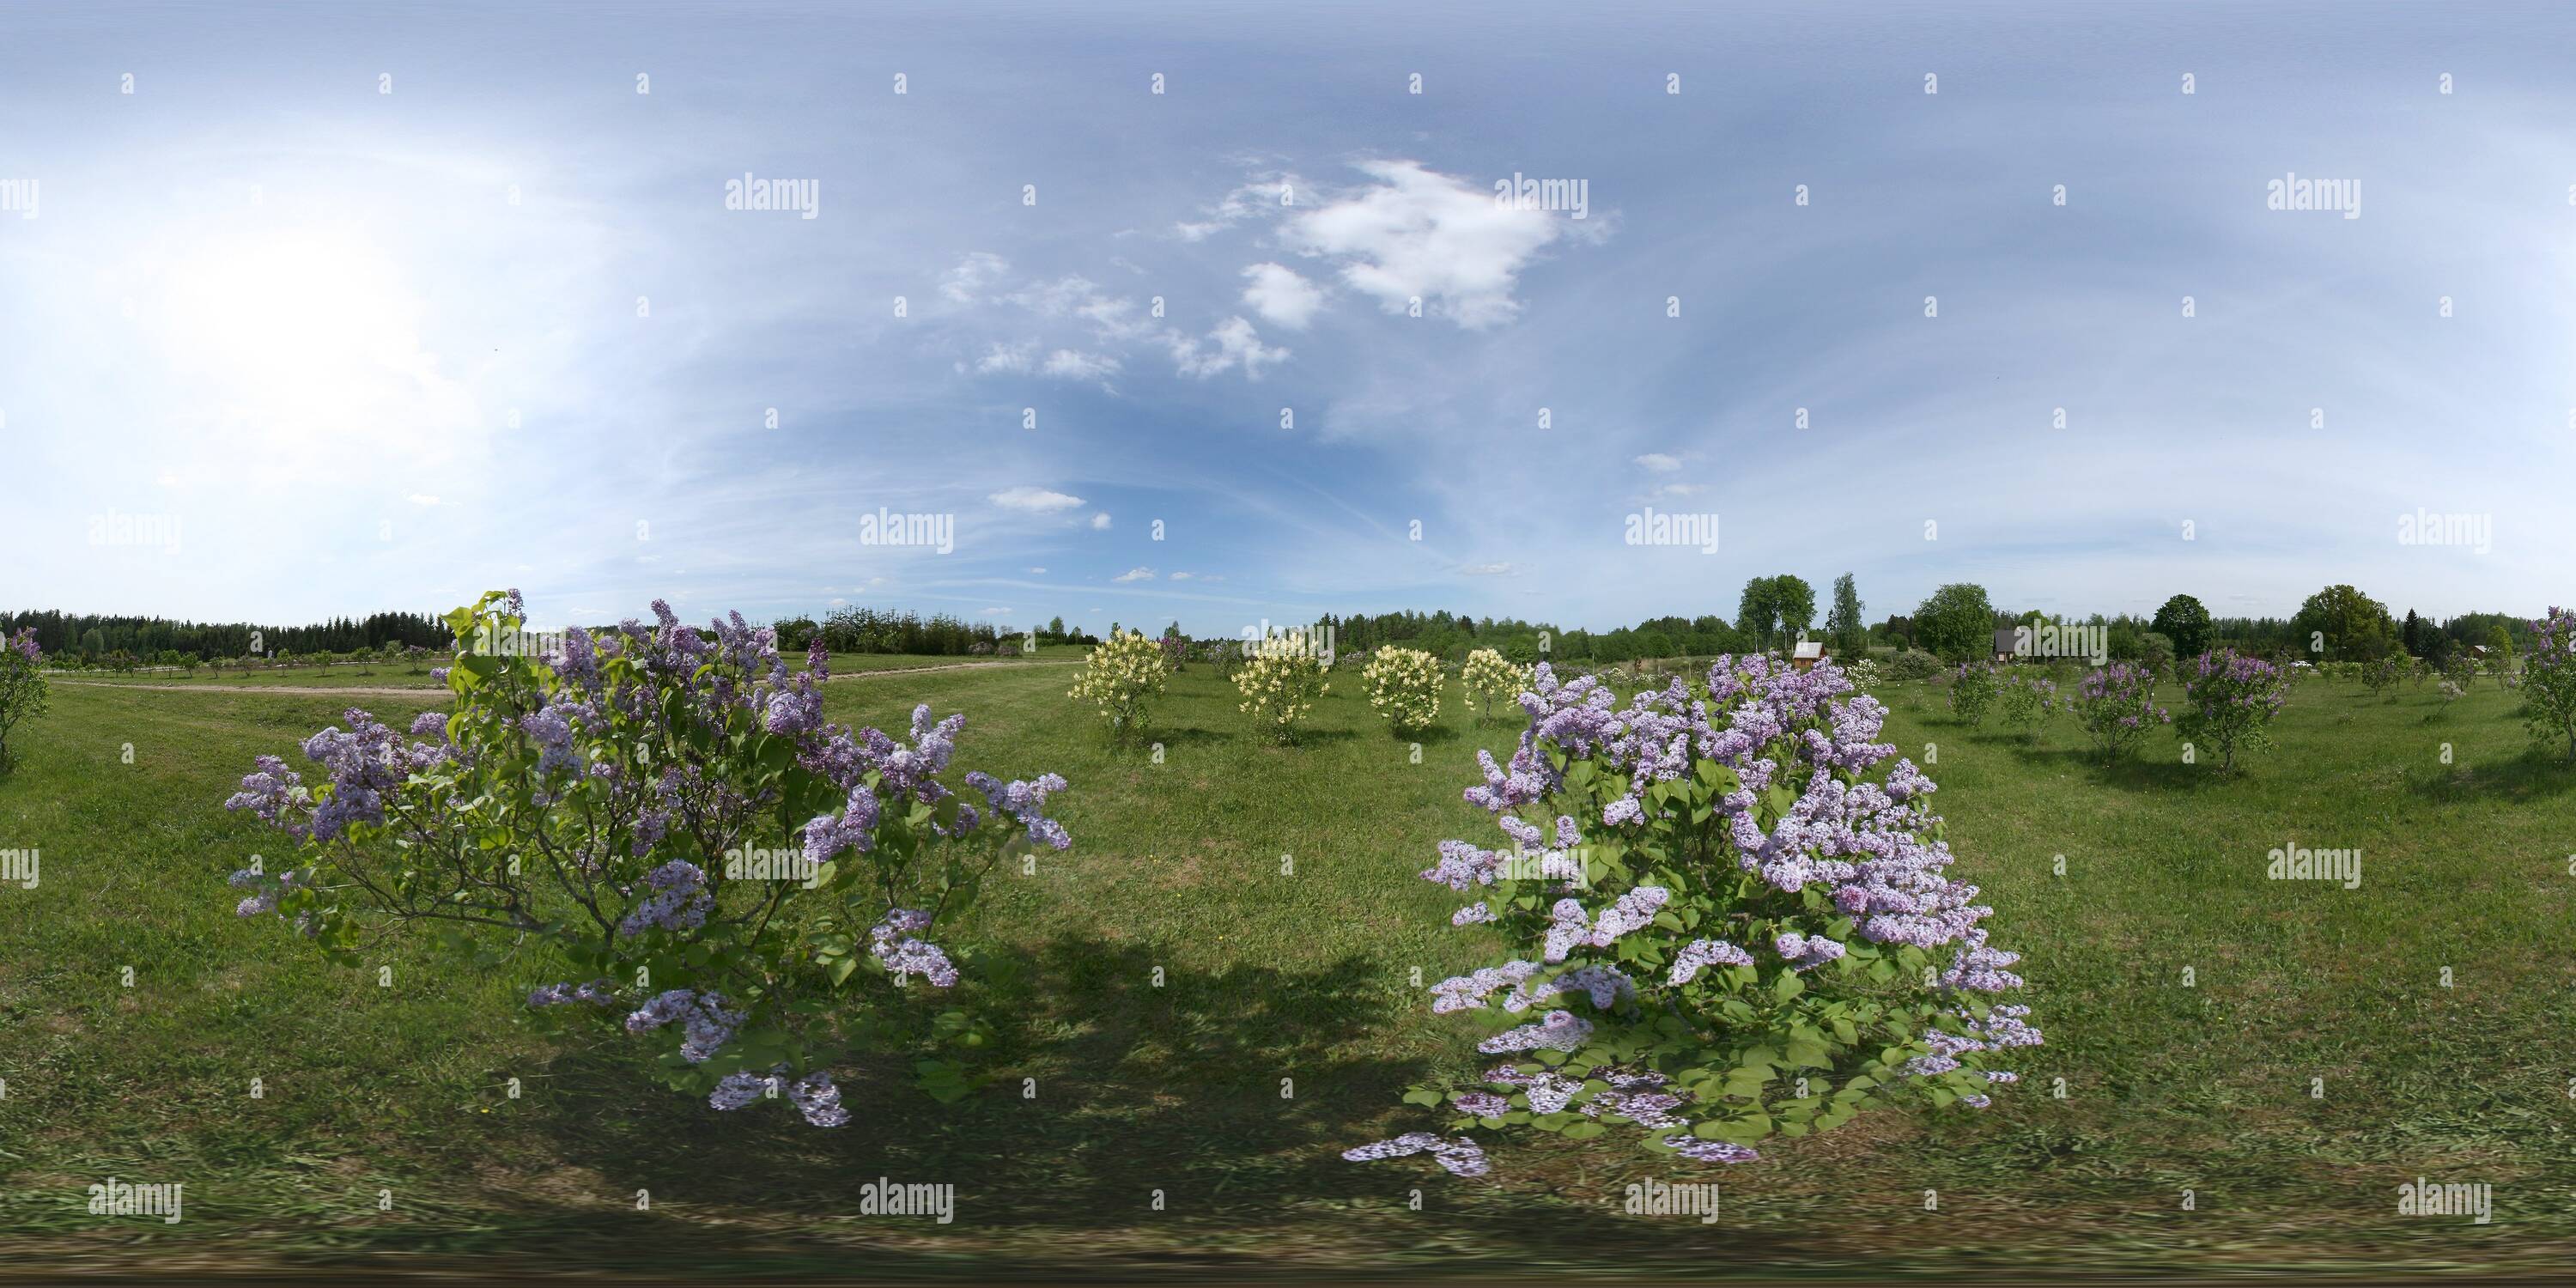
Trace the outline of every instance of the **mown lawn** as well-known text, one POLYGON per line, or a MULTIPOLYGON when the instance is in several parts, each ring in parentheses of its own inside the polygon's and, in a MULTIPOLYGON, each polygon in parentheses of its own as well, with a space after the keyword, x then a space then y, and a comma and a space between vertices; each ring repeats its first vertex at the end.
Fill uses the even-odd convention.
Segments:
POLYGON ((832 687, 831 716, 899 728, 915 700, 970 714, 958 766, 1064 774, 1074 849, 997 885, 956 943, 977 950, 975 992, 1000 1018, 1002 1083, 946 1108, 913 1089, 899 1060, 844 1071, 853 1124, 816 1132, 781 1112, 716 1113, 657 1089, 619 1040, 571 1041, 530 1023, 520 999, 538 970, 473 973, 399 940, 370 955, 395 981, 319 963, 273 920, 235 921, 222 875, 278 839, 219 807, 248 762, 336 719, 340 699, 56 687, 53 713, 12 737, 29 764, 0 783, 0 847, 42 850, 40 887, 0 893, 0 1233, 29 1264, 220 1268, 398 1252, 423 1267, 507 1251, 513 1270, 971 1277, 1102 1264, 1120 1273, 1327 1274, 1368 1269, 1523 1277, 1594 1270, 1715 1276, 1834 1270, 2552 1266, 2576 1252, 2576 1166, 2570 1159, 2576 968, 2564 935, 2576 856, 2576 771, 2530 756, 2509 695, 2485 685, 2451 709, 2411 686, 2394 702, 2316 681, 2298 690, 2271 750, 2231 779, 2182 763, 2169 731, 2128 764, 2099 767, 2061 721, 2041 744, 1952 724, 1932 689, 1890 685, 1892 741, 1933 766, 1961 875, 1985 888, 1998 942, 2021 950, 2044 1046, 1985 1114, 1883 1111, 1732 1170, 1667 1167, 1611 1136, 1500 1144, 1490 1180, 1454 1181, 1424 1160, 1348 1165, 1340 1148, 1437 1123, 1396 1100, 1407 1082, 1476 1065, 1468 1019, 1433 1016, 1415 985, 1493 960, 1493 940, 1446 925, 1453 896, 1414 877, 1444 836, 1497 836, 1460 798, 1478 744, 1508 748, 1515 726, 1471 723, 1450 702, 1418 762, 1372 718, 1344 672, 1298 747, 1255 743, 1212 669, 1194 665, 1155 713, 1149 746, 1112 747, 1065 696, 1064 668, 958 670, 832 687), (90 1217, 84 1187, 106 1177, 187 1182, 183 1223, 90 1217), (855 1215, 851 1188, 877 1177, 957 1185, 956 1223, 855 1215), (1619 1213, 1626 1183, 1715 1177, 1727 1187, 1721 1222, 1619 1213), (2396 1185, 2416 1177, 2494 1185, 2495 1223, 2397 1216, 2396 1185), (2360 887, 2266 879, 2266 851, 2288 844, 2362 851, 2360 887))

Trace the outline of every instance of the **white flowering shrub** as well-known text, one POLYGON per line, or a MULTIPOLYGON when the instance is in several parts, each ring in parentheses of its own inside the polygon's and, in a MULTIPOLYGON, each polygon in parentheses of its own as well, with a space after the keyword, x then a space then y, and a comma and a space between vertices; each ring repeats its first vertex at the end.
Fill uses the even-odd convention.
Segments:
POLYGON ((1508 709, 1532 682, 1531 668, 1510 662, 1500 653, 1488 647, 1470 653, 1461 672, 1465 689, 1464 703, 1469 711, 1480 714, 1508 709))
POLYGON ((1252 716, 1256 726, 1282 742, 1293 741, 1297 727, 1329 687, 1325 660, 1309 639, 1292 635, 1269 637, 1247 646, 1245 659, 1235 672, 1234 681, 1242 699, 1239 710, 1252 716))
POLYGON ((1165 647, 1139 632, 1116 633, 1088 654, 1083 671, 1068 694, 1069 699, 1093 703, 1116 737, 1126 735, 1144 724, 1149 699, 1164 693, 1170 666, 1165 647))
POLYGON ((1856 691, 1866 692, 1876 687, 1882 681, 1878 665, 1875 661, 1865 658, 1854 661, 1844 668, 1845 675, 1856 691))
POLYGON ((1367 665, 1362 677, 1372 709, 1388 719, 1397 732, 1410 734, 1430 727, 1438 715, 1444 678, 1438 659, 1426 651, 1389 646, 1376 652, 1367 665))

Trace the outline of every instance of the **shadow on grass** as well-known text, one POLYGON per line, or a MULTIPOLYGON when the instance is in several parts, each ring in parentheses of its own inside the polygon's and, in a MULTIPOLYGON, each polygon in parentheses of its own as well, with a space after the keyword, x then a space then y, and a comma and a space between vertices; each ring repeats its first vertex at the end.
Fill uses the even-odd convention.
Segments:
POLYGON ((2576 764, 2571 764, 2561 755, 2551 755, 2534 746, 2512 760, 2454 766, 2446 773, 2434 776, 2408 775, 2408 788, 2419 797, 2449 803, 2489 799, 2520 803, 2552 799, 2576 790, 2576 764))
POLYGON ((821 1218, 854 1214, 857 1188, 877 1179, 951 1184, 980 1231, 1102 1232, 1165 1223, 1152 1201, 1161 1190, 1167 1211, 1268 1221, 1284 1199, 1382 1197, 1386 1180, 1338 1158, 1340 1150, 1375 1138, 1364 1125, 1384 1119, 1423 1065, 1373 1054, 1372 1036, 1418 999, 1398 991, 1395 966, 1353 958, 1309 970, 1238 964, 1212 974, 1178 971, 1155 946, 1066 936, 1027 951, 992 954, 979 1004, 1000 1035, 978 1067, 1002 1076, 956 1104, 941 1106, 915 1087, 906 1055, 839 1066, 850 1124, 834 1131, 808 1128, 783 1101, 725 1115, 656 1085, 639 1062, 614 1050, 568 1053, 547 1070, 563 1106, 549 1130, 562 1161, 605 1176, 616 1194, 649 1189, 657 1200, 821 1218))
POLYGON ((2164 792, 2222 780, 2212 767, 2201 765, 2186 765, 2177 761, 2144 759, 2132 753, 2108 761, 2099 750, 2088 746, 2036 746, 2021 742, 2004 748, 2027 768, 2087 773, 2103 786, 2139 792, 2164 792))

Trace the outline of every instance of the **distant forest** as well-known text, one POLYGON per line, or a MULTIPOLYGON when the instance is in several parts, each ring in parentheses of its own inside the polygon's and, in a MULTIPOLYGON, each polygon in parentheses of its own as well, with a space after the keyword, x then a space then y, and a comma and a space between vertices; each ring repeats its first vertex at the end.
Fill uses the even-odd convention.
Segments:
MULTIPOLYGON (((1824 638, 1846 657, 1859 648, 1905 648, 1919 643, 1912 618, 1898 615, 1846 632, 1835 622, 1816 632, 1795 613, 1763 630, 1741 630, 1718 615, 1659 617, 1609 631, 1570 630, 1514 618, 1477 617, 1445 611, 1331 615, 1294 626, 1327 626, 1337 650, 1352 653, 1398 643, 1456 661, 1475 648, 1494 648, 1517 662, 1547 657, 1605 662, 1743 652, 1782 647, 1795 638, 1824 638)), ((31 611, 0 613, 0 634, 31 626, 46 654, 95 660, 119 653, 146 663, 241 658, 259 650, 279 656, 379 652, 388 644, 446 650, 452 641, 444 622, 428 614, 389 612, 299 626, 193 622, 154 617, 31 611)), ((1098 638, 1057 618, 1030 631, 987 622, 874 608, 841 608, 821 618, 794 616, 775 620, 783 651, 800 652, 819 633, 831 652, 954 655, 991 652, 1006 643, 1088 647, 1098 638)), ((2408 615, 2403 637, 2405 651, 2423 655, 2436 634, 2458 644, 2499 644, 2519 649, 2528 633, 2527 621, 2507 613, 2471 613, 2437 622, 2408 615)), ((2302 641, 2292 618, 2213 618, 2210 641, 2260 653, 2297 653, 2302 641)), ((2094 615, 2076 620, 2106 626, 2112 656, 2132 658, 2152 627, 2147 617, 2094 615)), ((1995 613, 1997 626, 2042 620, 2040 613, 1995 613)), ((1158 631, 1136 622, 1111 626, 1165 636, 1182 635, 1176 622, 1158 631)))

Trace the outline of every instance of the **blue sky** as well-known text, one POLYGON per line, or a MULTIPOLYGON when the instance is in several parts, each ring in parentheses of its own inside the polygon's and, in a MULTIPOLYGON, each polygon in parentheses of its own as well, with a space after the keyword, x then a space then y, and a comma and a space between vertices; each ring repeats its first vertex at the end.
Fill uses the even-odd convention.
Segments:
POLYGON ((1605 627, 1664 613, 1731 615, 1747 576, 1854 572, 1873 621, 1963 579, 2015 610, 2142 612, 2185 590, 2223 614, 2285 614, 2330 581, 2433 615, 2567 602, 2576 474, 2576 145, 2563 66, 2576 12, 2484 6, 1725 7, 1389 6, 12 6, 0 10, 0 182, 1 307, 0 437, 14 485, 0 605, 277 621, 451 605, 497 585, 523 586, 542 626, 636 615, 658 594, 692 617, 886 604, 1009 623, 1181 623, 1200 635, 1335 612, 1438 608, 1605 627), (1719 549, 1628 545, 1628 520, 1647 509, 1718 517, 1719 549), (949 515, 949 552, 866 543, 862 515, 949 515), (2357 214, 2268 208, 2268 183, 2295 175, 2349 183, 2357 214), (815 212, 726 209, 727 180, 811 180, 815 212), (1583 181, 1582 211, 1501 208, 1493 192, 1512 176, 1583 181), (2468 545, 2404 542, 2399 517, 2460 515, 2468 545))

